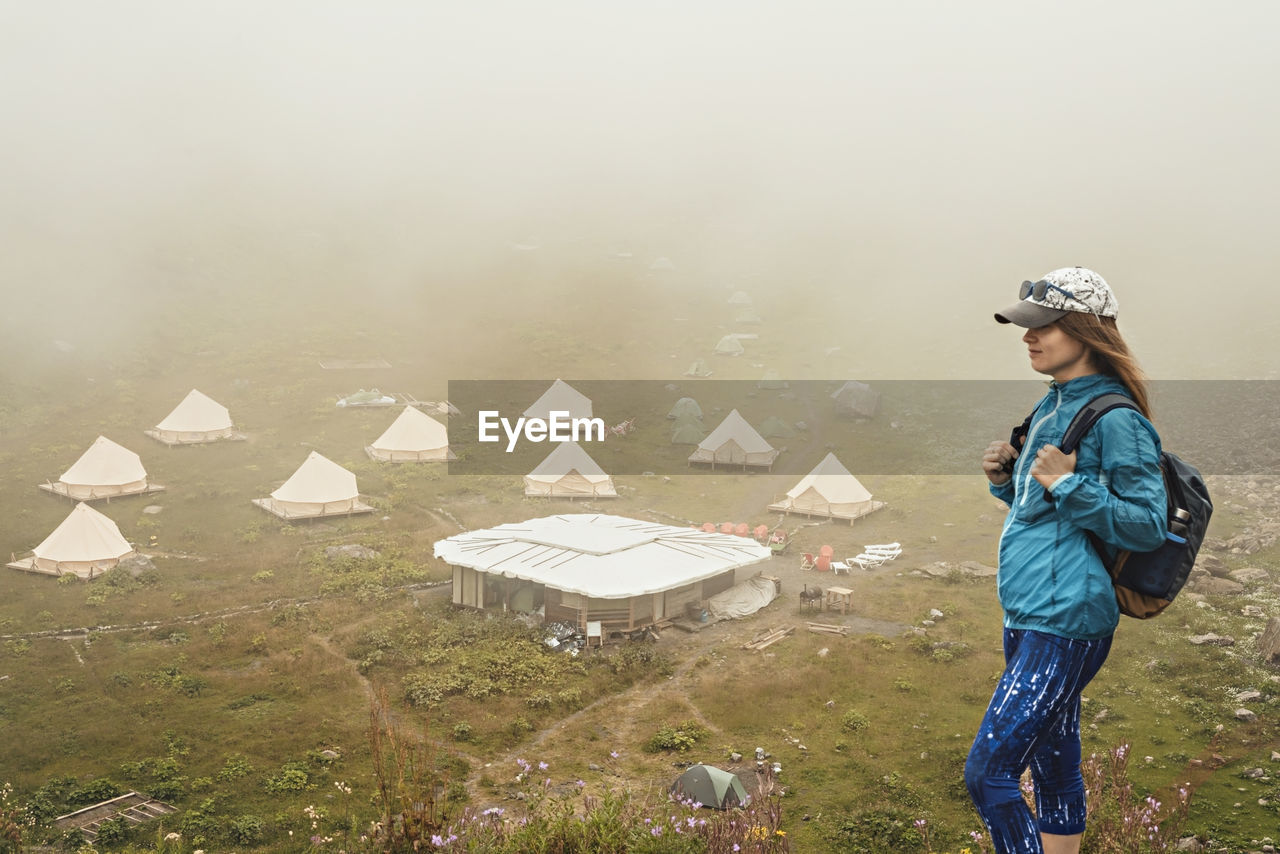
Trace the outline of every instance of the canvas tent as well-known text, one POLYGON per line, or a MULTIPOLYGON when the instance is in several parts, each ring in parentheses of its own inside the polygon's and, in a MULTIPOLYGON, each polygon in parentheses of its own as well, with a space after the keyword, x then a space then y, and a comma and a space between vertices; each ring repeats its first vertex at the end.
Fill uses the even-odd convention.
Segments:
POLYGON ((740 355, 744 352, 744 348, 739 338, 734 335, 725 335, 718 343, 715 348, 714 353, 718 355, 740 355))
POLYGON ((700 444, 687 460, 691 463, 726 464, 770 468, 780 452, 774 448, 734 409, 700 444))
POLYGON ((568 413, 568 419, 592 418, 592 401, 564 381, 557 379, 540 397, 523 412, 524 417, 549 420, 551 411, 568 413))
POLYGON ((874 416, 878 408, 880 394, 866 384, 850 380, 845 383, 837 390, 831 396, 835 402, 835 410, 838 415, 860 418, 870 418, 874 416))
POLYGON ((158 424, 152 429, 143 432, 150 437, 169 445, 207 443, 222 440, 244 440, 244 436, 235 431, 228 409, 197 390, 193 388, 182 401, 158 424))
POLYGON ((738 290, 728 298, 728 303, 732 305, 743 306, 748 306, 752 305, 753 301, 749 294, 741 290, 738 290))
POLYGON ((748 805, 750 798, 742 782, 735 774, 715 767, 697 763, 685 770, 673 783, 670 790, 671 795, 676 799, 696 802, 708 807, 721 810, 748 805))
POLYGON ((672 419, 678 419, 684 416, 690 416, 701 419, 703 414, 701 408, 693 398, 687 397, 679 398, 665 417, 672 419))
POLYGON ((139 455, 100 435, 85 453, 54 483, 40 484, 40 488, 52 493, 82 501, 88 501, 161 491, 165 487, 149 483, 139 455))
POLYGON ((446 427, 413 406, 407 406, 379 438, 364 449, 372 459, 395 462, 447 461, 457 458, 449 449, 446 427))
POLYGON ((116 523, 84 502, 80 502, 47 538, 34 549, 31 556, 8 564, 12 568, 53 575, 73 574, 82 578, 91 578, 116 566, 120 560, 133 554, 134 549, 122 535, 116 523))
POLYGON ((618 497, 612 480, 577 442, 562 442, 529 474, 524 479, 526 496, 537 497, 589 498, 618 497))
POLYGON ((434 555, 452 566, 454 606, 497 612, 512 610, 543 614, 545 621, 562 621, 585 629, 587 622, 601 622, 605 638, 612 632, 630 632, 669 618, 682 617, 690 607, 700 607, 710 597, 733 586, 737 570, 767 560, 772 552, 752 539, 601 514, 563 514, 461 533, 435 543, 434 555))
POLYGON ((698 377, 702 378, 711 376, 713 372, 708 368, 704 360, 698 359, 693 362, 685 373, 686 376, 698 377))
POLYGON ((355 475, 317 452, 313 451, 289 479, 266 498, 253 499, 254 504, 286 521, 372 512, 372 507, 360 501, 355 475))
POLYGON ((821 462, 778 502, 770 505, 768 510, 834 518, 853 520, 883 507, 883 502, 873 500, 871 494, 839 461, 834 454, 829 453, 821 462))

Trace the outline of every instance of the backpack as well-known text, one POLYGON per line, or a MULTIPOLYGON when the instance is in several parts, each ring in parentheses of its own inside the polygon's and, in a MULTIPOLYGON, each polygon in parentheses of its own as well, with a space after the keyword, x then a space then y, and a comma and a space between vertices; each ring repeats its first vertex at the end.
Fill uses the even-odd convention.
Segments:
MULTIPOLYGON (((1110 558, 1102 540, 1093 531, 1085 531, 1111 577, 1120 613, 1144 620, 1158 615, 1171 603, 1188 579, 1206 531, 1213 508, 1207 487, 1199 471, 1172 453, 1162 451, 1159 462, 1166 490, 1168 532, 1164 544, 1150 552, 1117 551, 1114 559, 1110 558)), ((1083 437, 1104 414, 1116 408, 1138 409, 1130 398, 1121 394, 1109 393, 1098 396, 1084 405, 1068 425, 1060 449, 1065 455, 1075 451, 1083 437)), ((1030 421, 1029 417, 1025 423, 1014 430, 1012 444, 1020 448, 1030 421)))

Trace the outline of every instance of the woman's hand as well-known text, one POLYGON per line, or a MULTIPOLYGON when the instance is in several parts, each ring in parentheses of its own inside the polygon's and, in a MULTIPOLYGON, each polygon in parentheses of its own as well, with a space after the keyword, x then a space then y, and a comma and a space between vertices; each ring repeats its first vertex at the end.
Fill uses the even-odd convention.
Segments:
POLYGON ((991 483, 998 486, 1008 482, 1011 477, 1012 462, 1018 458, 1018 451, 1008 441, 994 441, 987 448, 982 459, 982 469, 991 483), (1009 471, 1004 470, 1006 465, 1010 467, 1009 471))
POLYGON ((1068 455, 1062 453, 1060 449, 1055 446, 1046 444, 1037 453, 1031 468, 1030 473, 1046 490, 1060 477, 1074 472, 1076 466, 1077 456, 1075 451, 1068 455))

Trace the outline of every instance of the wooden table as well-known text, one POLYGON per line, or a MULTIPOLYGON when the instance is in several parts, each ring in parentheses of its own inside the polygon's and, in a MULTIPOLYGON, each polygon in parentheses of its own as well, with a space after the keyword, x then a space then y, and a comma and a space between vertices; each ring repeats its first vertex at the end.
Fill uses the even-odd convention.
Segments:
POLYGON ((853 606, 852 598, 854 591, 850 589, 841 587, 828 587, 826 590, 826 608, 829 610, 839 610, 843 615, 853 606))

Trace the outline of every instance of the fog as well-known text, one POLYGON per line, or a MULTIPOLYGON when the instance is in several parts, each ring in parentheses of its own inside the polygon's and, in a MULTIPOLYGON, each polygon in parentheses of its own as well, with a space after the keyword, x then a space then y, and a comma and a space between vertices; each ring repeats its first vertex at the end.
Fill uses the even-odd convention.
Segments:
MULTIPOLYGON (((0 130, 5 142, 0 168, 0 277, 5 380, 18 388, 68 341, 86 358, 163 344, 163 330, 188 311, 249 335, 304 336, 307 321, 347 310, 355 295, 378 305, 409 304, 420 322, 469 326, 471 336, 494 336, 512 316, 552 323, 580 289, 649 287, 646 276, 598 276, 599 259, 630 252, 641 272, 657 256, 673 259, 681 288, 726 293, 742 286, 785 315, 789 337, 820 329, 824 342, 870 342, 855 364, 867 377, 1026 377, 1016 333, 991 321, 1022 280, 1071 263, 1092 267, 1110 280, 1121 302, 1120 325, 1155 378, 1274 378, 1277 361, 1264 347, 1278 332, 1273 242, 1278 223, 1276 5, 1256 0, 1235 3, 819 2, 282 2, 4 2, 0 5, 0 130), (539 277, 509 278, 513 245, 539 257, 539 277), (278 323, 281 306, 294 304, 294 326, 278 323), (476 324, 493 311, 498 328, 476 324)), ((604 332, 642 341, 660 336, 647 320, 616 316, 604 332)), ((513 359, 534 376, 565 367, 513 359)))

